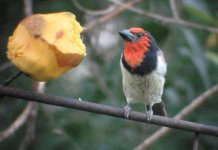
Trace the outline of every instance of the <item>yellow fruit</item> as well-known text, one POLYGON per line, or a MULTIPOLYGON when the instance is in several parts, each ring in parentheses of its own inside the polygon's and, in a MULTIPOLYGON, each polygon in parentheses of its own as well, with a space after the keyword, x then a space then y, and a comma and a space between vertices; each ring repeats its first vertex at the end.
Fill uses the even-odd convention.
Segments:
POLYGON ((80 64, 86 54, 86 49, 80 37, 80 33, 84 30, 76 20, 74 15, 68 12, 59 12, 61 13, 41 14, 36 14, 28 17, 21 21, 15 30, 12 36, 9 37, 8 46, 7 57, 23 72, 28 75, 32 78, 37 81, 44 81, 56 78, 72 68, 73 68, 80 64))

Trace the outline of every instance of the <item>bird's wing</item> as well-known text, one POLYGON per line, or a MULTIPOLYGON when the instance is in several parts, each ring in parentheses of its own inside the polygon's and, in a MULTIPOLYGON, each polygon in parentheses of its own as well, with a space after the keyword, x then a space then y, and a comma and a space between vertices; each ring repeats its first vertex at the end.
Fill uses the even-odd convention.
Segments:
POLYGON ((167 72, 167 64, 165 60, 164 54, 162 50, 158 50, 157 52, 158 66, 157 71, 163 76, 165 76, 167 72))

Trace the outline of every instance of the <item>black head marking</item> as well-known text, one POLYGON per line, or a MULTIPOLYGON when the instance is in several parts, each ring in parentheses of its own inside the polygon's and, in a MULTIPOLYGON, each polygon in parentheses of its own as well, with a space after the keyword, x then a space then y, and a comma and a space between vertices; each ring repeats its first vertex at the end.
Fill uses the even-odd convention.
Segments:
POLYGON ((146 53, 142 62, 140 66, 138 66, 135 68, 133 68, 127 64, 123 56, 122 57, 122 62, 124 66, 130 73, 140 75, 142 76, 150 73, 154 70, 156 69, 157 65, 157 53, 155 52, 150 51, 146 53))
POLYGON ((135 68, 133 68, 127 64, 124 58, 124 56, 122 56, 122 62, 124 66, 129 72, 133 74, 137 74, 142 76, 150 73, 154 70, 156 69, 157 65, 157 52, 159 49, 155 40, 152 35, 148 32, 147 31, 143 32, 136 33, 134 34, 132 33, 128 30, 124 30, 120 32, 119 33, 124 40, 134 41, 134 40, 136 41, 146 34, 150 40, 149 50, 144 54, 144 58, 140 65, 135 68))

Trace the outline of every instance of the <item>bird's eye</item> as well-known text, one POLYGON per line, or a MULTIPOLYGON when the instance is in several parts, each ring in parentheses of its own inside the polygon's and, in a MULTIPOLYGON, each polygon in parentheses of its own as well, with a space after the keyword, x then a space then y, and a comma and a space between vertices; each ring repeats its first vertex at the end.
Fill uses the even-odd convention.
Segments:
POLYGON ((146 34, 142 33, 137 33, 137 36, 140 37, 144 36, 146 34))

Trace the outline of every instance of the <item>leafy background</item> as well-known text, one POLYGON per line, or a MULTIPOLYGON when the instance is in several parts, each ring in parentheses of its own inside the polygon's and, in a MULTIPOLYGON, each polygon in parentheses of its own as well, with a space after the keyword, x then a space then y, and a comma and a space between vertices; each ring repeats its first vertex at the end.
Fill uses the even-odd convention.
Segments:
MULTIPOLYGON (((167 112, 171 118, 175 115, 195 98, 207 89, 218 82, 218 35, 215 33, 183 26, 168 24, 146 17, 127 10, 103 24, 100 24, 84 33, 82 36, 87 48, 88 55, 80 66, 57 79, 47 82, 45 93, 73 98, 80 98, 85 101, 87 101, 120 107, 126 106, 125 98, 122 91, 121 78, 119 63, 120 56, 122 52, 122 41, 118 34, 118 31, 134 26, 138 26, 143 28, 150 32, 155 38, 159 46, 165 53, 168 64, 168 71, 163 99, 166 105, 167 112)), ((40 104, 36 121, 36 130, 35 139, 28 149, 42 150, 67 149, 93 149, 97 150, 124 149, 133 149, 146 138, 160 127, 152 125, 148 125, 101 115, 70 109, 40 104)), ((6 55, 7 39, 12 33, 19 21, 24 18, 23 11, 23 2, 19 0, 8 1, 6 0, 0 0, 0 81, 2 82, 8 77, 17 72, 17 68, 8 62, 6 55)), ((182 18, 188 20, 201 24, 217 27, 218 11, 218 2, 214 0, 209 1, 203 0, 180 0, 177 6, 182 18)), ((35 0, 33 3, 33 9, 34 13, 46 13, 64 11, 69 11, 77 15, 77 20, 83 25, 101 16, 101 15, 94 16, 79 10, 71 0, 35 0)), ((152 150, 164 150, 162 149, 175 150, 192 149, 194 134, 185 131, 173 130, 148 148, 152 150)), ((214 95, 205 103, 183 119, 195 122, 213 125, 217 125, 218 121, 217 100, 218 96, 214 95)), ((25 106, 26 102, 5 97, 0 101, 0 131, 2 131, 10 125, 17 116, 21 113, 25 106)), ((172 16, 169 1, 153 0, 145 1, 145 0, 135 5, 139 8, 167 16, 172 16)), ((9 138, 0 143, 0 149, 9 150, 18 149, 24 137, 27 125, 25 124, 9 138)), ((108 7, 112 4, 105 0, 82 0, 78 1, 83 7, 97 12, 108 7)), ((200 150, 214 150, 218 149, 217 138, 208 136, 200 135, 200 150)), ((25 76, 21 76, 9 86, 26 90, 32 90, 32 81, 25 76)), ((142 104, 135 104, 132 109, 139 111, 144 111, 142 104)))

